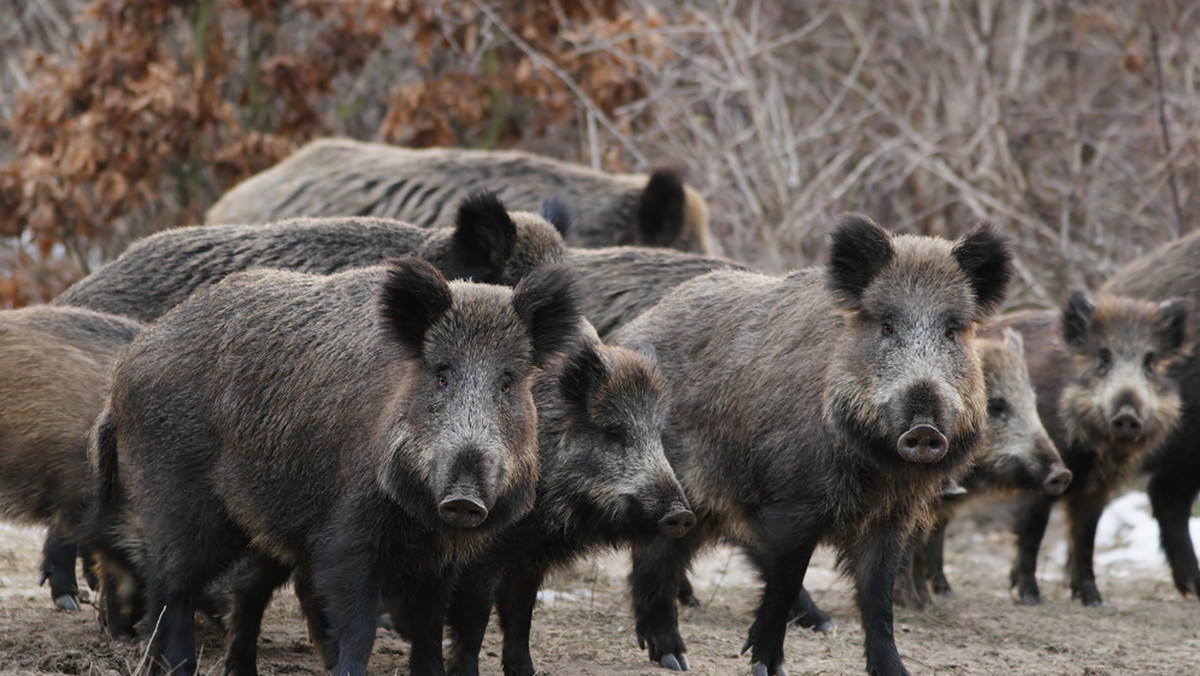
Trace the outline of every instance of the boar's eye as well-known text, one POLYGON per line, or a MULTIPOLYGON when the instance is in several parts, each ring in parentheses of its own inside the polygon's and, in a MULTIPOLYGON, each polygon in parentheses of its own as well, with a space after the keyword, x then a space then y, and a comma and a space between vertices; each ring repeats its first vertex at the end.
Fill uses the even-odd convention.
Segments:
POLYGON ((894 334, 894 328, 892 324, 888 322, 884 322, 881 326, 881 331, 884 336, 889 336, 894 334))
POLYGON ((505 378, 501 383, 499 388, 501 393, 506 393, 510 392, 512 385, 511 381, 505 378))
POLYGON ((1145 354, 1143 362, 1144 368, 1148 370, 1153 370, 1157 361, 1158 355, 1154 352, 1149 352, 1145 354))
POLYGON ((1099 365, 1098 370, 1102 373, 1107 372, 1111 366, 1113 357, 1111 350, 1103 348, 1099 350, 1097 356, 1099 365))
POLYGON ((438 370, 436 375, 437 383, 440 388, 445 388, 449 386, 449 375, 447 369, 443 368, 438 370))
POLYGON ((1009 416, 1009 405, 1006 399, 1001 397, 994 397, 988 399, 988 413, 989 417, 997 418, 1006 421, 1009 416))
POLYGON ((957 335, 957 328, 952 326, 945 328, 944 334, 945 338, 949 340, 954 340, 957 335))
POLYGON ((608 443, 616 445, 623 445, 626 443, 627 437, 623 428, 614 426, 604 428, 603 432, 605 440, 608 443))

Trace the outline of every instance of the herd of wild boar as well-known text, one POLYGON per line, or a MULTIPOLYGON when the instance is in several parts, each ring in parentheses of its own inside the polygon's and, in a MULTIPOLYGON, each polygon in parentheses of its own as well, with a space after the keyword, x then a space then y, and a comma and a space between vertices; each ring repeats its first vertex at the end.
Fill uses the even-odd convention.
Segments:
POLYGON ((1143 471, 1175 584, 1183 595, 1200 595, 1200 574, 1187 522, 1200 481, 1200 366, 1191 348, 1200 286, 1200 233, 1166 245, 1127 266, 1098 290, 1072 292, 1060 309, 1000 314, 1013 270, 1010 246, 994 227, 982 223, 954 240, 889 233, 864 216, 846 215, 831 227, 828 262, 780 276, 762 274, 712 253, 705 201, 674 172, 615 176, 523 153, 409 149, 325 139, 235 187, 208 212, 208 225, 168 230, 143 239, 44 306, 0 312, 0 517, 48 526, 41 574, 57 607, 79 611, 78 558, 107 634, 122 641, 143 638, 158 673, 196 673, 194 614, 207 613, 226 626, 225 674, 254 675, 262 613, 277 588, 292 580, 314 645, 336 675, 365 673, 380 622, 411 641, 411 674, 475 673, 491 608, 499 610, 504 674, 534 675, 529 625, 545 574, 602 547, 628 547, 637 642, 664 668, 689 669, 677 605, 697 603, 686 571, 695 552, 718 540, 738 542, 762 578, 763 590, 744 644, 754 676, 781 675, 788 623, 825 631, 832 623, 802 587, 814 548, 830 545, 857 592, 870 674, 905 674, 893 635, 893 602, 923 608, 934 594, 950 594, 941 558, 946 525, 964 499, 1001 490, 1018 495, 1017 548, 1009 582, 1021 603, 1039 603, 1035 566, 1052 505, 1064 501, 1069 522, 1071 591, 1086 606, 1103 604, 1092 563, 1098 517, 1127 479, 1143 471), (444 626, 454 639, 443 657, 444 626))

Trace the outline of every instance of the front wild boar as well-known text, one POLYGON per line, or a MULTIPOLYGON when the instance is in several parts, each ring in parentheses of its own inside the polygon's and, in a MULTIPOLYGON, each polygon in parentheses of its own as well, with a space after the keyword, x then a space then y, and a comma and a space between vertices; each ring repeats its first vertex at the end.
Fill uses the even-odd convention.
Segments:
POLYGON ((141 334, 118 363, 110 398, 96 425, 89 451, 98 477, 96 517, 90 529, 109 560, 130 560, 146 581, 147 617, 158 619, 149 654, 157 668, 191 675, 196 669, 192 619, 195 597, 235 562, 249 560, 235 587, 225 672, 254 675, 257 632, 270 594, 296 569, 327 663, 338 674, 364 674, 374 638, 379 594, 421 610, 413 629, 412 674, 442 674, 441 615, 447 571, 484 548, 493 534, 527 512, 533 504, 538 458, 531 372, 576 339, 579 317, 570 274, 563 268, 538 269, 514 288, 446 281, 436 269, 420 259, 406 258, 389 264, 325 277, 266 269, 240 273, 190 298, 141 334))
MULTIPOLYGON (((1023 311, 1001 317, 996 324, 1022 332, 1029 368, 1037 394, 1039 414, 1074 478, 1064 495, 1069 523, 1070 561, 1068 565, 1072 596, 1090 607, 1103 605, 1095 582, 1093 553, 1096 530, 1102 511, 1121 484, 1174 429, 1182 413, 1178 382, 1169 374, 1186 352, 1186 326, 1190 303, 1177 299, 1154 302, 1104 294, 1092 298, 1077 290, 1061 311, 1023 311)), ((1009 580, 1022 602, 1030 605, 1041 602, 1036 577, 1037 555, 1056 496, 1029 496, 1021 503, 1016 523, 1018 553, 1009 580)))
POLYGON ((664 447, 697 516, 697 526, 683 538, 635 547, 631 577, 638 637, 648 648, 650 658, 670 667, 686 667, 684 643, 678 632, 675 598, 688 561, 701 544, 723 535, 742 542, 766 585, 746 642, 756 675, 781 674, 786 624, 813 550, 821 541, 839 548, 841 564, 854 581, 865 632, 867 669, 876 674, 905 674, 892 634, 892 579, 907 538, 926 517, 945 480, 961 473, 983 435, 986 413, 985 386, 973 345, 975 327, 1003 300, 1011 273, 1010 250, 987 226, 976 229, 958 241, 890 234, 863 217, 845 217, 833 232, 829 268, 800 270, 784 278, 739 272, 715 272, 681 286, 614 336, 615 344, 651 343, 672 394, 664 447))
POLYGON ((0 426, 0 516, 19 522, 48 525, 42 568, 42 582, 49 580, 52 597, 57 607, 79 611, 79 593, 75 575, 76 535, 88 489, 86 452, 88 431, 101 409, 108 390, 113 362, 143 326, 127 319, 76 308, 38 307, 0 311, 0 426))
MULTIPOLYGON (((118 258, 68 288, 53 302, 57 305, 79 306, 150 322, 201 289, 212 286, 229 274, 259 266, 311 273, 326 274, 383 263, 389 257, 413 254, 430 262, 448 277, 512 286, 539 265, 561 262, 566 247, 556 226, 538 214, 508 211, 493 194, 482 192, 468 196, 457 206, 453 228, 428 229, 397 221, 372 218, 299 219, 263 225, 231 225, 172 229, 138 240, 118 258)), ((542 206, 555 219, 561 208, 551 201, 542 206)))
POLYGON ((472 190, 491 189, 514 208, 532 210, 546 197, 561 196, 579 212, 579 223, 566 235, 569 245, 581 247, 628 245, 667 247, 707 254, 711 253, 707 206, 700 195, 684 183, 676 171, 661 169, 650 174, 609 174, 576 164, 518 151, 487 151, 452 148, 415 149, 339 138, 314 140, 278 164, 247 179, 230 189, 206 214, 206 223, 260 223, 298 216, 377 216, 400 219, 426 227, 448 226, 450 207, 472 190))

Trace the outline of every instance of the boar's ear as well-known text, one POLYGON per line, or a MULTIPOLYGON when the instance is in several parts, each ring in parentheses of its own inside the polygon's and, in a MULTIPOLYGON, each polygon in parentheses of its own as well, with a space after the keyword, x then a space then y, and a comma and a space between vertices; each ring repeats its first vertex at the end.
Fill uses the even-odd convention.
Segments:
POLYGON ((657 353, 653 345, 646 341, 642 340, 635 343, 631 348, 645 359, 652 365, 657 368, 658 362, 657 353))
POLYGON ((388 260, 386 276, 380 294, 381 315, 387 327, 395 337, 417 357, 421 356, 424 336, 429 327, 451 307, 453 301, 450 289, 444 277, 432 264, 413 255, 388 260))
POLYGON ((1076 349, 1082 349, 1086 344, 1096 307, 1084 291, 1076 290, 1071 293, 1066 305, 1062 310, 1061 321, 1061 329, 1062 335, 1067 345, 1076 349))
POLYGON ((974 291, 976 302, 983 316, 990 315, 1006 298, 1009 284, 1013 275, 1012 254, 1006 239, 1000 236, 989 222, 982 222, 954 244, 952 254, 967 276, 974 291))
POLYGON ((1155 328, 1156 340, 1158 344, 1158 349, 1163 352, 1172 352, 1184 349, 1188 339, 1186 328, 1189 313, 1194 309, 1191 300, 1180 298, 1173 298, 1162 302, 1158 306, 1158 313, 1159 317, 1155 328))
POLYGON ((539 210, 539 215, 553 226, 565 240, 575 220, 575 213, 569 204, 559 196, 553 196, 543 201, 539 210))
POLYGON ((515 245, 517 235, 516 226, 500 200, 490 191, 480 191, 465 198, 458 207, 448 271, 452 278, 471 279, 482 282, 491 282, 498 278, 515 245))
POLYGON ((864 291, 895 255, 890 236, 883 228, 865 216, 854 214, 841 215, 831 235, 831 248, 826 281, 827 288, 834 293, 840 305, 846 309, 857 309, 864 291))
POLYGON ((589 395, 601 387, 609 375, 609 370, 596 345, 581 340, 575 349, 569 356, 562 370, 559 381, 560 390, 566 402, 579 411, 586 410, 589 395))
POLYGON ((581 315, 578 286, 574 274, 569 268, 559 265, 546 265, 538 268, 522 279, 513 292, 513 308, 528 328, 532 342, 534 363, 540 366, 545 364, 554 353, 565 352, 571 342, 579 336, 581 315))
POLYGON ((1024 351, 1023 338, 1022 334, 1010 327, 1006 327, 1001 331, 1001 336, 1004 343, 1008 348, 1020 356, 1024 357, 1024 351))
POLYGON ((638 243, 645 246, 658 247, 671 247, 681 238, 687 213, 685 191, 679 172, 669 169, 661 169, 653 172, 641 196, 638 211, 638 243))

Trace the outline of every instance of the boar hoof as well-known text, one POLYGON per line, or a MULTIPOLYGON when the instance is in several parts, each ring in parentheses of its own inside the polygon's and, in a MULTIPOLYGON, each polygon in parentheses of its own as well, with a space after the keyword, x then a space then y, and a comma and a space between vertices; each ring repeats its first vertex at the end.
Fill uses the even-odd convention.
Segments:
POLYGON ((777 667, 772 673, 764 663, 757 662, 752 665, 752 676, 787 676, 787 672, 782 665, 777 667))
POLYGON ((54 600, 55 604, 58 608, 69 611, 79 611, 82 609, 78 599, 73 595, 69 594, 65 594, 55 597, 54 600))
POLYGON ((681 655, 677 658, 675 655, 667 654, 660 657, 659 664, 663 667, 672 671, 687 671, 689 666, 685 657, 681 655))

